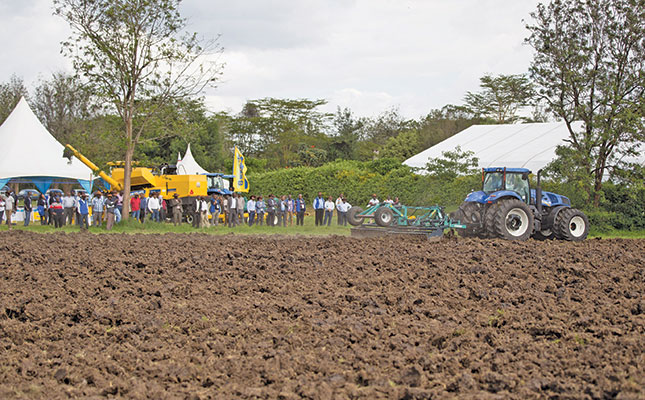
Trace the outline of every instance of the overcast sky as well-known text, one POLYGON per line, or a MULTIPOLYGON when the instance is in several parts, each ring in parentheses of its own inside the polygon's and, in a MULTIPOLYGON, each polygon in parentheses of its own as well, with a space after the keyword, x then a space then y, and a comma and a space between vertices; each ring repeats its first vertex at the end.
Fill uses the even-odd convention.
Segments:
MULTIPOLYGON (((221 35, 220 44, 225 48, 220 60, 226 63, 220 87, 205 92, 209 110, 239 112, 246 100, 268 97, 326 99, 329 103, 326 109, 333 112, 337 106, 350 108, 359 116, 373 116, 396 106, 405 117, 416 118, 447 104, 459 104, 467 90, 478 90, 479 79, 484 73, 511 74, 526 72, 532 56, 531 48, 522 44, 527 33, 523 22, 536 7, 538 0, 205 0, 184 0, 181 7, 182 15, 189 18, 190 29, 206 37, 221 35)), ((52 14, 52 0, 0 0, 0 82, 6 82, 13 73, 22 77, 30 87, 58 70, 70 70, 70 63, 60 53, 60 42, 70 34, 66 23, 52 14)))

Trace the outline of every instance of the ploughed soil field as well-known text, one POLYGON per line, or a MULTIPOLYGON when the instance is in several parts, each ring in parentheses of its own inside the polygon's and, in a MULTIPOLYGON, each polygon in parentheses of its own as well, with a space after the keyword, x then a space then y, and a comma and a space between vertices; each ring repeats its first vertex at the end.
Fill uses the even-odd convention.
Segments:
POLYGON ((135 235, 38 234, 17 231, 0 233, 0 398, 239 398, 327 399, 526 398, 645 399, 645 240, 590 240, 580 243, 528 241, 524 243, 454 238, 431 242, 411 238, 355 239, 345 237, 215 236, 197 234, 135 235))

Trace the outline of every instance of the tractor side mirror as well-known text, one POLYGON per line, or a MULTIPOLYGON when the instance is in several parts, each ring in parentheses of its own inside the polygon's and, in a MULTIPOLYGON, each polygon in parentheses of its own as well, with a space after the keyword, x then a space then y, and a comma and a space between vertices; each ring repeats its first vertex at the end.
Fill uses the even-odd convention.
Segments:
POLYGON ((524 180, 528 180, 529 174, 525 172, 522 175, 522 179, 524 180))

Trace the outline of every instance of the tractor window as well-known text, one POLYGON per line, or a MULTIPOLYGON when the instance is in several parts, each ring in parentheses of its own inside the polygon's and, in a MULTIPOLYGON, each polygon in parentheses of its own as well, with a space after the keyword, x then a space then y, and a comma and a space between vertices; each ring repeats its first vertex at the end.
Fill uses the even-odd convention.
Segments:
POLYGON ((514 173, 507 173, 506 178, 506 189, 517 192, 520 195, 524 202, 528 203, 529 193, 529 185, 528 178, 525 178, 522 174, 514 173))
POLYGON ((223 180, 221 176, 208 176, 208 189, 223 189, 224 185, 223 180))
POLYGON ((500 172, 492 172, 486 174, 483 186, 483 192, 490 193, 495 192, 503 189, 503 174, 500 172))

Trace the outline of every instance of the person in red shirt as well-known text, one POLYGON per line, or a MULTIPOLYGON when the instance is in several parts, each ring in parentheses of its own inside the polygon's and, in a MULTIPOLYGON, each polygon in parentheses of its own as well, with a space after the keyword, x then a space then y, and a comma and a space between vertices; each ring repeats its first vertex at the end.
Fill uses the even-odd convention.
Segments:
POLYGON ((140 206, 141 200, 138 194, 136 194, 131 198, 130 203, 131 214, 132 216, 135 220, 139 220, 140 212, 140 206))

